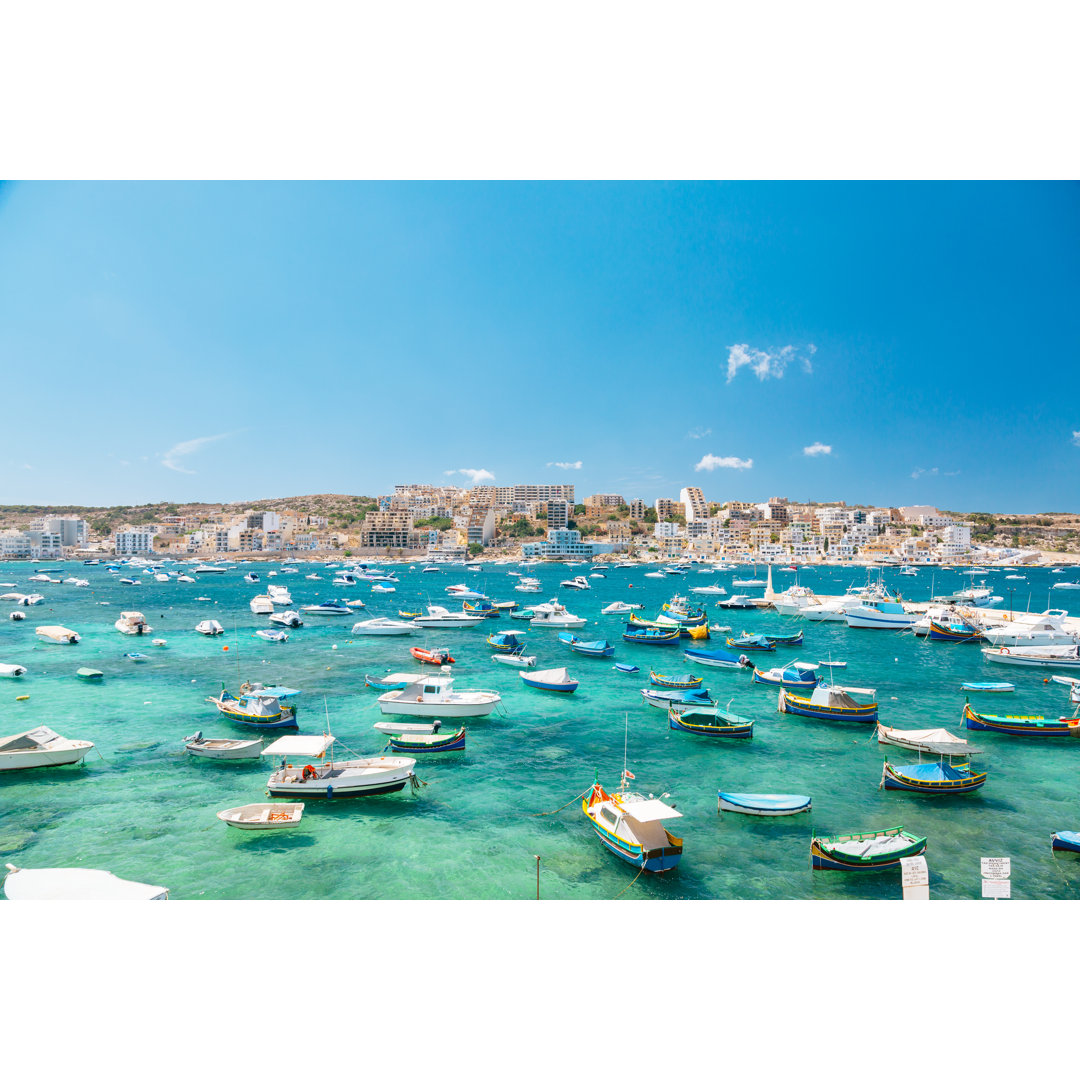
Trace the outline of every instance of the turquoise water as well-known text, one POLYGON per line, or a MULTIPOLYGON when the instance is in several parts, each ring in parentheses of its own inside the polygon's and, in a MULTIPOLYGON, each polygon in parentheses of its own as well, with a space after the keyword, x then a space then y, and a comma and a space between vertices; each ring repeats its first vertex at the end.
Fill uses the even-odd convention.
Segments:
MULTIPOLYGON (((665 713, 640 702, 650 667, 667 674, 690 670, 677 648, 624 644, 623 617, 598 614, 614 598, 644 603, 649 618, 675 593, 715 582, 732 591, 729 573, 648 580, 641 569, 610 571, 586 593, 557 588, 558 581, 588 569, 538 566, 541 594, 514 593, 513 565, 427 574, 402 568, 396 593, 379 596, 366 583, 350 588, 293 573, 246 584, 245 566, 191 583, 157 583, 139 572, 139 587, 123 586, 101 566, 49 565, 49 576, 89 578, 91 587, 26 583, 31 567, 0 563, 0 579, 47 596, 20 624, 5 618, 12 605, 0 603, 0 660, 28 667, 21 680, 0 680, 0 735, 44 725, 97 744, 82 766, 0 776, 0 861, 27 867, 87 866, 170 887, 172 898, 490 899, 535 897, 537 854, 544 899, 679 898, 899 898, 897 875, 810 872, 811 830, 826 834, 901 825, 926 837, 934 898, 974 898, 980 894, 979 856, 1011 855, 1014 898, 1080 898, 1080 857, 1050 854, 1051 831, 1080 828, 1080 739, 1028 740, 971 732, 991 777, 980 793, 948 800, 878 790, 883 754, 871 730, 777 714, 777 689, 752 684, 747 673, 692 667, 719 701, 757 722, 750 742, 708 740, 669 730, 665 713), (407 649, 416 643, 450 645, 458 687, 497 688, 506 714, 469 721, 466 753, 418 757, 421 792, 307 805, 301 828, 284 834, 242 833, 217 821, 218 809, 264 800, 267 763, 218 763, 191 758, 180 740, 200 728, 206 736, 244 736, 204 699, 248 679, 298 686, 300 731, 323 731, 325 708, 338 741, 366 756, 386 745, 371 727, 382 715, 363 675, 418 668, 407 649), (268 621, 249 612, 248 601, 272 580, 290 588, 294 607, 342 595, 366 600, 359 618, 446 601, 444 586, 463 581, 495 598, 534 604, 555 595, 589 622, 581 637, 607 637, 617 648, 613 661, 569 654, 553 630, 534 630, 505 616, 471 630, 422 631, 405 638, 351 638, 352 618, 310 619, 281 646, 253 637, 268 621), (684 817, 675 823, 686 850, 678 871, 662 877, 643 876, 601 848, 575 800, 594 780, 615 788, 623 763, 624 717, 628 718, 628 763, 638 791, 669 794, 684 817), (582 684, 574 695, 550 695, 522 686, 516 669, 491 663, 485 634, 498 627, 524 628, 539 667, 566 666, 582 684), (772 820, 716 812, 716 790, 810 793, 813 813, 772 820), (167 648, 118 633, 112 626, 122 609, 141 610, 167 648), (71 648, 38 641, 33 628, 55 622, 80 632, 83 642, 71 648), (206 639, 191 628, 203 618, 218 618, 227 636, 206 639), (74 678, 80 665, 106 672, 100 685, 74 678), (635 662, 639 675, 617 674, 613 662, 635 662), (127 650, 148 654, 142 665, 122 659, 127 650)), ((932 643, 886 631, 854 631, 839 623, 812 624, 767 612, 725 611, 705 596, 712 621, 747 631, 804 629, 805 645, 758 656, 765 668, 792 660, 847 660, 836 681, 877 688, 881 722, 891 726, 959 728, 965 679, 1009 680, 1016 694, 976 696, 982 711, 1060 715, 1069 711, 1067 689, 1034 672, 986 663, 977 646, 932 643)), ((1026 583, 986 577, 1017 609, 1077 606, 1080 593, 1048 587, 1080 575, 1028 570, 1026 583)), ((863 570, 830 568, 801 572, 799 582, 829 594, 866 579, 863 570)), ((885 578, 911 601, 930 597, 931 573, 885 578)), ((966 575, 937 571, 936 593, 963 587, 966 575)), ((795 576, 775 571, 778 592, 795 576)), ((913 754, 893 748, 893 760, 916 760, 913 754)))

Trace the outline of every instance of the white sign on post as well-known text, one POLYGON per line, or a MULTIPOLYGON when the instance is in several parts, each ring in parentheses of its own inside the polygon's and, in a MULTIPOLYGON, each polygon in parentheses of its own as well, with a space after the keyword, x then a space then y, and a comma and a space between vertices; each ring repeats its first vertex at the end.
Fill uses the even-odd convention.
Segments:
POLYGON ((929 873, 924 855, 900 858, 904 900, 929 900, 929 873))
POLYGON ((1001 880, 1009 880, 1011 871, 1011 857, 983 858, 981 860, 981 875, 983 879, 1002 881, 1001 880))
POLYGON ((982 882, 982 898, 1007 899, 1011 898, 1011 881, 1007 879, 984 879, 982 882))

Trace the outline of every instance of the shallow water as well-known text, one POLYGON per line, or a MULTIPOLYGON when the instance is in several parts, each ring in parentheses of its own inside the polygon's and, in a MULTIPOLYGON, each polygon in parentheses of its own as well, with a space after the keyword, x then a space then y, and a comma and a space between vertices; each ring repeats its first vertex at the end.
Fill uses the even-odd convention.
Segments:
MULTIPOLYGON (((542 581, 541 594, 514 593, 513 565, 427 574, 401 567, 395 594, 372 594, 368 582, 349 588, 292 573, 246 584, 244 566, 187 584, 135 574, 144 584, 124 587, 103 566, 49 565, 49 576, 89 578, 90 588, 26 582, 33 567, 0 563, 0 579, 47 597, 16 624, 0 602, 0 662, 19 662, 30 670, 19 680, 0 679, 0 735, 44 725, 96 744, 83 766, 0 775, 0 861, 27 867, 87 866, 170 887, 172 898, 522 899, 535 896, 536 855, 540 855, 543 898, 899 898, 896 872, 859 875, 809 870, 810 836, 900 826, 926 837, 934 898, 978 897, 980 856, 1011 855, 1014 898, 1080 898, 1080 857, 1050 853, 1051 831, 1080 828, 1080 739, 1029 740, 971 731, 991 778, 979 793, 949 799, 877 790, 884 754, 870 726, 827 723, 776 713, 777 689, 752 684, 748 674, 686 665, 680 648, 631 645, 620 640, 625 618, 598 614, 614 598, 643 603, 649 618, 675 593, 715 582, 732 591, 729 572, 648 580, 641 569, 608 571, 587 593, 558 588, 558 581, 589 569, 552 566, 527 570, 542 581), (499 689, 505 712, 469 722, 466 753, 418 756, 421 792, 307 805, 301 827, 283 834, 241 832, 217 821, 216 810, 264 799, 267 762, 221 763, 190 758, 180 740, 200 728, 206 736, 247 737, 204 700, 247 679, 298 686, 300 731, 321 733, 327 716, 338 741, 361 755, 382 752, 376 691, 364 689, 363 675, 418 669, 407 650, 416 644, 451 646, 458 686, 499 689), (351 637, 354 620, 445 601, 445 586, 463 581, 495 598, 534 604, 554 596, 590 622, 578 635, 607 638, 617 647, 614 661, 580 657, 559 644, 556 633, 501 616, 471 630, 422 630, 408 637, 351 637), (615 788, 623 765, 624 729, 635 789, 669 796, 684 816, 672 828, 686 843, 680 868, 662 877, 642 875, 601 848, 575 799, 595 778, 615 788), (665 712, 640 702, 650 668, 669 674, 693 670, 721 703, 757 722, 750 741, 709 740, 669 730, 665 712), (281 645, 252 636, 268 619, 250 614, 247 602, 273 580, 291 589, 295 607, 338 596, 363 597, 368 607, 353 618, 310 618, 281 645), (542 667, 567 666, 582 685, 574 695, 547 694, 522 685, 514 668, 491 663, 486 633, 499 628, 526 628, 527 649, 542 667), (810 793, 813 813, 771 820, 716 812, 716 790, 810 793), (54 622, 79 631, 83 642, 71 648, 38 641, 33 628, 54 622), (155 629, 143 639, 120 634, 112 626, 122 610, 141 610, 155 629), (203 618, 218 618, 226 636, 205 638, 191 629, 203 618), (81 665, 104 671, 100 685, 74 678, 81 665), (615 661, 638 664, 638 675, 614 672, 615 661), (140 665, 122 658, 130 650, 148 655, 140 665), (167 648, 152 647, 148 637, 165 637, 167 648)), ((959 727, 965 679, 1015 682, 1013 695, 972 695, 980 711, 1059 716, 1070 711, 1067 689, 1032 671, 986 663, 977 646, 934 643, 902 634, 783 618, 775 612, 716 610, 714 597, 702 597, 713 621, 747 632, 804 629, 805 645, 753 657, 766 668, 792 660, 847 660, 836 682, 876 688, 881 721, 893 727, 959 727)), ((1080 593, 1048 587, 1080 574, 1028 569, 1026 583, 988 573, 986 581, 1018 609, 1078 606, 1080 593)), ((865 580, 865 570, 829 568, 800 572, 799 581, 826 595, 865 580)), ((886 582, 914 601, 930 597, 932 573, 923 569, 916 578, 886 572, 886 582)), ((938 594, 966 585, 967 575, 937 570, 932 581, 938 594)), ((774 587, 780 592, 795 575, 774 570, 774 587)), ((890 747, 891 760, 914 761, 916 755, 890 747)))

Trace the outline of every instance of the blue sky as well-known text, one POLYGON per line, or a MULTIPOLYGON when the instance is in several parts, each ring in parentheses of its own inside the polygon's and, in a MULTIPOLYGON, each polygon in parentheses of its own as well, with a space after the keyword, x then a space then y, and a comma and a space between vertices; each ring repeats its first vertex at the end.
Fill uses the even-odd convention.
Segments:
POLYGON ((1080 186, 1060 183, 257 183, 32 183, 7 185, 0 196, 0 369, 4 378, 1 503, 136 503, 161 500, 233 500, 321 492, 380 494, 397 482, 575 482, 579 495, 610 490, 651 500, 696 483, 710 499, 809 498, 1024 512, 1080 509, 1080 186))

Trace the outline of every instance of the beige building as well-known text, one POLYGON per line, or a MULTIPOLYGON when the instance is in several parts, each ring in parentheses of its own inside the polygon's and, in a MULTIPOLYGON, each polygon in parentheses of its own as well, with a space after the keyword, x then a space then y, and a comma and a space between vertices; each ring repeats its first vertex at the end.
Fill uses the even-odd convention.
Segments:
POLYGON ((680 492, 680 500, 685 509, 685 515, 688 525, 694 522, 708 520, 708 504, 704 497, 701 489, 697 487, 685 487, 680 492))

